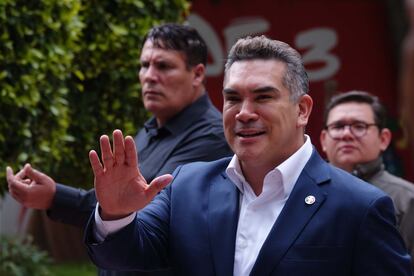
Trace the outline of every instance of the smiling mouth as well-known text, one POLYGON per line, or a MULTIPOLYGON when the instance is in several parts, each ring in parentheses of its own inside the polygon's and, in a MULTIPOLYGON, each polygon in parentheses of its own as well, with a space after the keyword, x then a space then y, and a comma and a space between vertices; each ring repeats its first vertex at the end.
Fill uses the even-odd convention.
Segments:
POLYGON ((265 134, 265 131, 259 131, 255 132, 237 132, 236 135, 240 137, 245 138, 255 137, 265 134))

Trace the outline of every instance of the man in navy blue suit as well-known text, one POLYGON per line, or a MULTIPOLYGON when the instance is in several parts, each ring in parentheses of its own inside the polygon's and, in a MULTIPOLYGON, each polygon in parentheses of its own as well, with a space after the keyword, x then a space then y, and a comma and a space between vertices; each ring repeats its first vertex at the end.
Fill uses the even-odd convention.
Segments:
POLYGON ((102 163, 94 150, 89 153, 94 174, 98 205, 87 227, 85 239, 92 260, 101 267, 122 270, 154 270, 170 267, 178 275, 411 275, 410 258, 395 225, 394 211, 391 199, 378 189, 323 161, 312 145, 310 138, 304 133, 314 101, 308 94, 308 80, 300 54, 285 43, 261 36, 239 39, 231 49, 225 66, 223 120, 226 139, 235 154, 232 158, 226 158, 211 162, 190 163, 177 168, 173 175, 162 175, 148 185, 138 169, 135 145, 132 137, 126 137, 118 130, 114 131, 112 148, 108 136, 101 136, 102 163))

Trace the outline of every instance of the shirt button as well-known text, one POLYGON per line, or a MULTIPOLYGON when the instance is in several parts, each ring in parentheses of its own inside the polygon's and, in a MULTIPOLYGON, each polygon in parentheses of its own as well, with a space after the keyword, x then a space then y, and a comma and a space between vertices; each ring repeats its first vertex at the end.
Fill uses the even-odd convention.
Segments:
POLYGON ((240 238, 239 241, 239 248, 243 249, 247 247, 247 242, 245 238, 240 238))

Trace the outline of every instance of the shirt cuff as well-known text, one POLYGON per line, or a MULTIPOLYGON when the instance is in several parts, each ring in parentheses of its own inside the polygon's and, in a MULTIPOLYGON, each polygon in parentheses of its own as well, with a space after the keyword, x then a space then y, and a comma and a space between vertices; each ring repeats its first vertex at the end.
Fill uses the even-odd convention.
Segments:
POLYGON ((136 212, 131 213, 130 215, 124 218, 116 220, 105 221, 100 217, 99 212, 99 203, 97 203, 95 210, 94 219, 95 217, 95 225, 94 234, 96 241, 101 242, 103 242, 107 236, 120 230, 129 224, 133 221, 136 215, 136 212))

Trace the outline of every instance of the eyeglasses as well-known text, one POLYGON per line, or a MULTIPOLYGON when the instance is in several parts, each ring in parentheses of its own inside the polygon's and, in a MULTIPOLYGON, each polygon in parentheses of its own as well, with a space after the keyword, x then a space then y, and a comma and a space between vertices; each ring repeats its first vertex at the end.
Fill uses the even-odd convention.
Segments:
POLYGON ((337 122, 327 125, 325 128, 332 139, 338 139, 342 137, 344 133, 346 127, 349 127, 350 132, 356 137, 358 138, 362 137, 366 134, 369 127, 373 126, 377 126, 377 124, 373 123, 368 123, 356 121, 357 122, 347 123, 337 122))

